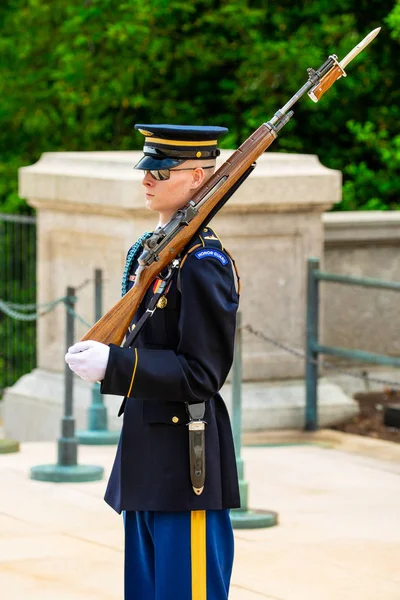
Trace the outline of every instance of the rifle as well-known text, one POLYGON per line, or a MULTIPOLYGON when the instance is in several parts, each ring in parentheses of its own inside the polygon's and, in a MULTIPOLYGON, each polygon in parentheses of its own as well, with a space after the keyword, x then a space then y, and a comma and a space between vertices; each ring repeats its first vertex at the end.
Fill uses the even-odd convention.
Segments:
POLYGON ((143 243, 144 249, 138 260, 135 283, 131 290, 120 299, 87 333, 81 340, 92 340, 120 345, 140 304, 152 282, 174 259, 188 244, 198 231, 207 224, 251 173, 259 156, 273 143, 278 133, 294 114, 291 108, 305 93, 316 103, 339 77, 346 76, 344 69, 378 34, 381 28, 377 28, 367 36, 339 63, 337 56, 332 54, 317 71, 311 68, 307 69, 309 79, 281 109, 277 111, 271 120, 261 125, 229 158, 197 192, 183 208, 177 210, 166 225, 158 229, 143 243))

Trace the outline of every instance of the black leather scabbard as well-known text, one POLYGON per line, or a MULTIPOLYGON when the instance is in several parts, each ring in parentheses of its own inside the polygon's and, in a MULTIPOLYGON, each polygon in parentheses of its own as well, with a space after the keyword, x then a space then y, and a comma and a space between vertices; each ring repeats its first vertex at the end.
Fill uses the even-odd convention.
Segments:
POLYGON ((204 488, 206 471, 205 466, 205 431, 206 423, 203 419, 205 411, 205 402, 196 404, 187 405, 187 409, 190 419, 188 424, 189 432, 189 446, 190 468, 190 474, 193 491, 198 495, 202 493, 204 488))

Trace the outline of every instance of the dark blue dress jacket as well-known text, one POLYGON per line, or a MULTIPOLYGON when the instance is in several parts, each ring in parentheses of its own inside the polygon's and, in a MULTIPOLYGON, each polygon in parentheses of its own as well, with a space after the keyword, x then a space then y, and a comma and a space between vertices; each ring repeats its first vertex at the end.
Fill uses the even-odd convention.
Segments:
MULTIPOLYGON (((240 506, 237 470, 230 422, 227 410, 219 392, 229 372, 233 358, 236 313, 239 300, 232 261, 211 228, 205 228, 193 242, 181 261, 180 272, 173 279, 168 292, 166 308, 158 309, 148 321, 132 348, 122 348, 111 344, 108 365, 101 387, 102 393, 126 396, 121 409, 124 420, 116 456, 105 497, 106 502, 119 513, 123 510, 183 511, 236 508, 240 506), (206 401, 206 478, 204 490, 199 497, 192 490, 189 467, 188 418, 185 403, 195 403, 206 401)), ((149 302, 153 292, 151 285, 132 323, 138 321, 149 302)), ((136 269, 137 263, 133 263, 132 274, 136 269)))

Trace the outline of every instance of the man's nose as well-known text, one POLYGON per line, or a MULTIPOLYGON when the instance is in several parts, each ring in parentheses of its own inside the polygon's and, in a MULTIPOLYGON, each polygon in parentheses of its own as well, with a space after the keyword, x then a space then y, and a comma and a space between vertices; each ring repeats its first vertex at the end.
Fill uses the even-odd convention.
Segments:
POLYGON ((144 186, 151 187, 154 185, 154 180, 151 175, 150 172, 146 172, 143 178, 142 183, 144 186))

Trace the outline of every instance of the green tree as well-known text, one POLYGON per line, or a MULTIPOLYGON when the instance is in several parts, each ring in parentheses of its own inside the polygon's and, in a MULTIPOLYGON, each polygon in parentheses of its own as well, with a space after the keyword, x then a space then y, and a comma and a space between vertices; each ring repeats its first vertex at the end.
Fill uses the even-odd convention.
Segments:
POLYGON ((344 209, 398 208, 400 190, 399 159, 399 83, 400 2, 384 0, 306 0, 301 3, 282 1, 277 5, 266 0, 150 0, 143 2, 136 0, 9 0, 0 6, 0 192, 1 210, 26 210, 17 193, 17 167, 37 160, 44 151, 132 149, 140 147, 143 138, 132 129, 136 122, 204 123, 227 125, 231 131, 222 144, 226 147, 235 147, 266 119, 270 118, 305 81, 307 67, 318 67, 333 51, 341 58, 372 28, 383 25, 382 32, 369 48, 348 67, 348 78, 340 80, 317 105, 304 98, 297 106, 295 115, 271 150, 317 154, 326 166, 342 170, 344 174, 344 209))

